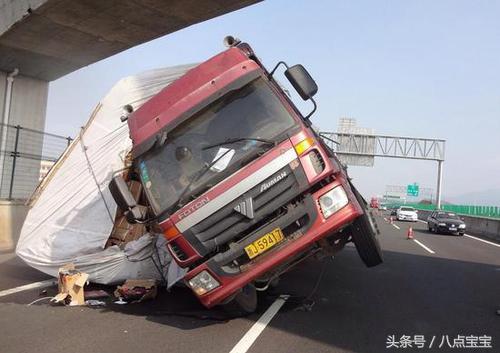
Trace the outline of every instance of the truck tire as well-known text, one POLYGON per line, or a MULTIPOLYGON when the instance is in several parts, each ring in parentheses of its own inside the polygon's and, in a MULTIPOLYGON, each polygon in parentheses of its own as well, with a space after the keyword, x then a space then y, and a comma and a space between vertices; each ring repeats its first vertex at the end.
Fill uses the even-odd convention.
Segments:
POLYGON ((383 258, 381 249, 377 238, 375 237, 380 233, 371 213, 368 209, 365 201, 356 189, 352 187, 354 193, 364 212, 364 214, 356 219, 351 226, 352 238, 358 253, 360 257, 367 267, 373 267, 383 263, 383 258))
POLYGON ((257 308, 258 299, 257 296, 257 292, 255 286, 251 284, 248 284, 241 289, 241 290, 230 302, 224 305, 224 309, 228 312, 232 314, 241 316, 250 314, 254 312, 257 308))

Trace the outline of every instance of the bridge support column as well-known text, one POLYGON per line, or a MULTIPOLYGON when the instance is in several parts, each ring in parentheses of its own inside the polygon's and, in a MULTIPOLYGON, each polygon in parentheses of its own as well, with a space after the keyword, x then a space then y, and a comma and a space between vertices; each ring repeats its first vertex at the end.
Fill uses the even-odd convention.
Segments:
POLYGON ((40 174, 40 160, 36 156, 42 156, 43 140, 43 135, 30 133, 29 129, 43 131, 45 126, 46 109, 48 94, 48 82, 23 75, 23 72, 0 72, 0 250, 11 250, 16 244, 27 210, 24 204, 26 196, 19 191, 25 188, 34 189, 40 174), (16 147, 16 125, 22 126, 30 138, 27 140, 19 139, 16 147), (13 155, 13 151, 24 153, 25 157, 16 159, 13 155))

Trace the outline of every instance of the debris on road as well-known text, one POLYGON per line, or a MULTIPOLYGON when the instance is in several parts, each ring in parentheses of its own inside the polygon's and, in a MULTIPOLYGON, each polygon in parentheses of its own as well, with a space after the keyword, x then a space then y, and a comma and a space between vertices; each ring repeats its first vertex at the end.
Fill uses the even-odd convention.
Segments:
POLYGON ((109 293, 103 290, 90 290, 84 292, 84 296, 86 300, 104 298, 106 298, 110 296, 109 293))
POLYGON ((33 301, 26 305, 29 306, 30 306, 41 301, 45 300, 50 299, 50 300, 54 298, 49 296, 45 297, 39 298, 33 301))
POLYGON ((88 280, 88 274, 76 270, 74 264, 67 264, 59 269, 58 286, 59 293, 55 297, 51 299, 51 303, 61 303, 65 305, 75 306, 80 305, 85 305, 84 294, 84 287, 88 280))
POLYGON ((104 306, 107 304, 103 301, 95 300, 86 300, 85 303, 86 305, 91 307, 96 306, 104 306))
MULTIPOLYGON (((119 298, 119 301, 123 301, 132 303, 141 302, 155 298, 157 294, 157 287, 156 280, 139 280, 127 280, 122 286, 118 286, 114 293, 115 297, 119 298)), ((123 304, 119 303, 115 302, 117 304, 123 304)))

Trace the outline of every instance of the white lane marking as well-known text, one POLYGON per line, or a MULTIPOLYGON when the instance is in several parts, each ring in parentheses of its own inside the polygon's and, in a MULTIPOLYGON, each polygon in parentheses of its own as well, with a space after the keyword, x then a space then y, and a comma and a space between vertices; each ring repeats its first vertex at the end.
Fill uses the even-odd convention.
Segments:
POLYGON ((277 299, 276 299, 270 307, 266 311, 250 329, 240 340, 234 347, 229 353, 244 353, 248 351, 248 350, 263 331, 269 323, 290 296, 286 295, 282 295, 277 299))
POLYGON ((427 224, 429 222, 425 221, 422 221, 424 220, 417 219, 418 222, 427 224))
POLYGON ((13 288, 0 291, 0 297, 1 297, 27 290, 35 289, 49 287, 57 284, 57 280, 53 279, 49 280, 37 282, 13 288))
POLYGON ((500 244, 495 243, 479 238, 466 234, 464 234, 464 236, 480 241, 488 244, 491 245, 498 247, 500 247, 500 244))
POLYGON ((432 254, 435 254, 435 252, 422 243, 416 239, 413 239, 414 243, 415 242, 427 251, 432 254))
POLYGON ((393 226, 394 227, 399 230, 400 229, 401 229, 398 225, 394 224, 392 224, 393 226))

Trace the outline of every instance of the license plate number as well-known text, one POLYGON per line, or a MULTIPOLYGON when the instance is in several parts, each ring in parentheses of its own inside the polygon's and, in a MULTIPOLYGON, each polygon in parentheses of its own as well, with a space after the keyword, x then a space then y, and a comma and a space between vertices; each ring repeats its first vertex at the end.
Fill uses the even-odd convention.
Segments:
POLYGON ((457 228, 451 227, 448 229, 451 231, 457 231, 457 228))
POLYGON ((266 234, 257 240, 245 247, 245 251, 250 259, 252 259, 273 247, 283 240, 284 238, 283 234, 280 228, 277 228, 266 234))

